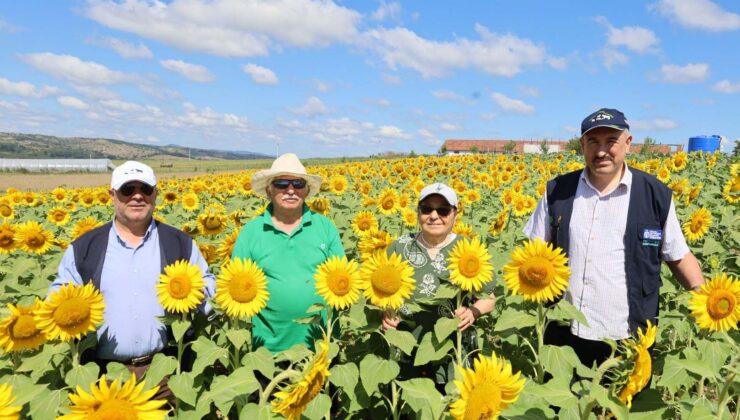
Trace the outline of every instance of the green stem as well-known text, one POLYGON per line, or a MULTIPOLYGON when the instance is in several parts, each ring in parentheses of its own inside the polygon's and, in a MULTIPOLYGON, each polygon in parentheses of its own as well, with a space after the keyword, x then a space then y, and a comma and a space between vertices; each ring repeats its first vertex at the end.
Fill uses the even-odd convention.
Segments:
MULTIPOLYGON (((461 367, 463 366, 462 351, 462 332, 458 327, 456 330, 456 357, 457 365, 461 367)), ((458 291, 456 299, 457 302, 456 309, 460 309, 462 302, 462 291, 458 291)))
MULTIPOLYGON (((178 376, 181 372, 182 368, 182 357, 184 350, 184 341, 182 336, 177 342, 177 362, 176 373, 178 376)), ((182 317, 182 321, 185 322, 186 320, 187 314, 183 312, 182 317)))
POLYGON ((272 393, 278 384, 283 381, 298 373, 297 371, 292 369, 288 369, 275 376, 261 393, 260 397, 259 406, 265 406, 269 397, 272 393))
POLYGON ((73 339, 69 341, 69 342, 71 353, 71 355, 72 367, 75 368, 80 366, 79 354, 79 344, 76 339, 73 339))
POLYGON ((399 414, 397 409, 398 401, 398 392, 397 385, 395 381, 392 381, 391 384, 392 395, 391 406, 391 410, 393 417, 394 420, 398 420, 400 417, 399 418, 400 412, 399 414))
MULTIPOLYGON (((234 344, 231 354, 231 363, 232 371, 237 369, 240 365, 240 348, 234 344)), ((238 329, 239 325, 238 319, 230 318, 229 323, 232 329, 238 329)))
POLYGON ((544 380, 544 368, 541 360, 538 356, 540 352, 544 346, 544 341, 545 315, 545 311, 542 303, 538 303, 537 308, 537 322, 536 327, 537 341, 537 348, 535 356, 535 360, 537 373, 537 383, 542 384, 544 380))
POLYGON ((14 351, 12 352, 11 353, 11 357, 13 364, 13 370, 14 374, 16 374, 18 369, 19 369, 21 363, 21 359, 20 354, 19 352, 14 351))
MULTIPOLYGON (((610 357, 599 366, 595 375, 592 381, 592 386, 589 388, 592 390, 599 384, 603 376, 608 369, 615 367, 619 365, 619 360, 614 357, 610 357)), ((590 391, 588 397, 588 402, 581 413, 580 420, 588 420, 590 414, 593 408, 597 403, 595 399, 592 396, 590 391)))

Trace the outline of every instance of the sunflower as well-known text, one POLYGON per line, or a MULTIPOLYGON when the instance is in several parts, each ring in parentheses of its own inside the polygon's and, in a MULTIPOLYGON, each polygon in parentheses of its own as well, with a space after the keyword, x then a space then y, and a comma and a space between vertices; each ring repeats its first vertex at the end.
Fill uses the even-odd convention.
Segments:
POLYGON ((740 175, 735 175, 727 181, 723 187, 723 196, 727 202, 732 204, 740 202, 740 175))
POLYGON ((23 407, 21 406, 11 406, 15 398, 12 394, 13 389, 12 385, 6 384, 0 384, 0 419, 12 420, 16 420, 20 418, 20 413, 23 407))
POLYGON ((100 188, 95 194, 96 199, 99 204, 106 206, 111 203, 111 196, 107 189, 100 188))
POLYGON ((673 155, 670 163, 673 171, 680 171, 684 169, 687 165, 688 161, 688 156, 687 152, 681 151, 677 152, 673 155))
POLYGON ((0 199, 0 217, 6 220, 14 219, 15 215, 14 208, 12 202, 6 199, 0 199))
POLYGON ((402 219, 405 226, 410 227, 415 227, 417 224, 417 213, 414 211, 407 208, 402 208, 401 211, 402 215, 402 219))
POLYGON ((460 397, 450 405, 450 413, 455 420, 470 419, 496 419, 505 408, 516 401, 524 386, 525 378, 520 378, 521 372, 513 374, 511 364, 503 358, 498 358, 493 352, 490 358, 480 354, 475 360, 473 369, 461 367, 462 380, 453 381, 460 393, 460 397))
POLYGON ((95 205, 96 199, 95 195, 93 194, 92 190, 88 189, 83 189, 85 190, 80 191, 78 195, 77 200, 82 206, 87 208, 91 207, 95 205))
POLYGON ((180 260, 164 268, 164 273, 160 275, 160 280, 158 285, 156 286, 158 298, 160 303, 166 311, 174 313, 184 313, 188 312, 197 306, 204 298, 203 289, 205 285, 203 279, 203 275, 199 267, 184 260, 180 260))
POLYGON ((326 302, 335 309, 339 310, 347 308, 355 302, 359 296, 360 292, 359 286, 360 280, 359 268, 357 262, 353 260, 347 260, 346 256, 333 256, 317 267, 314 277, 317 294, 323 297, 326 302))
POLYGON ((468 239, 472 239, 477 237, 477 233, 473 229, 472 225, 464 223, 460 221, 462 219, 458 219, 454 226, 452 231, 457 235, 461 236, 468 239))
POLYGON ((307 202, 308 207, 309 206, 310 210, 316 213, 326 216, 328 215, 331 208, 331 203, 327 198, 323 197, 318 197, 314 199, 307 202))
POLYGON ((393 253, 389 256, 384 252, 378 252, 363 262, 360 273, 362 281, 361 286, 365 296, 371 303, 384 309, 399 309, 405 299, 409 298, 415 288, 414 269, 399 255, 393 253))
POLYGON ((738 322, 740 322, 740 280, 723 273, 719 273, 705 283, 699 291, 692 291, 689 306, 692 316, 696 318, 696 322, 700 328, 707 329, 711 331, 727 331, 738 328, 738 322))
POLYGON ((62 203, 67 200, 67 192, 64 188, 58 187, 52 190, 50 194, 53 200, 57 202, 58 203, 62 203))
POLYGON ((693 243, 704 237, 712 223, 712 216, 710 211, 703 207, 693 213, 690 217, 688 221, 683 224, 683 231, 689 243, 693 243))
POLYGON ((191 212, 197 210, 200 204, 200 201, 197 194, 193 192, 188 192, 182 196, 181 202, 184 209, 191 212))
POLYGON ((370 229, 365 235, 361 236, 358 244, 358 248, 360 252, 361 260, 364 261, 370 258, 375 253, 379 251, 385 251, 393 242, 392 236, 388 233, 384 231, 380 231, 375 229, 370 229))
POLYGON ((623 344, 627 351, 627 353, 632 355, 631 362, 633 366, 626 383, 619 393, 618 398, 630 408, 631 408, 633 397, 643 389, 649 383, 652 373, 652 360, 648 349, 654 344, 656 336, 657 328, 648 319, 648 325, 644 334, 642 330, 639 331, 637 339, 627 339, 623 344))
POLYGON ((41 255, 46 253, 52 247, 54 237, 52 233, 47 230, 39 223, 35 221, 30 221, 17 225, 14 240, 16 243, 17 247, 27 252, 41 255))
POLYGON ((40 204, 40 200, 36 193, 31 191, 24 193, 21 194, 21 204, 32 207, 34 207, 40 204))
POLYGON ((47 214, 47 220, 52 223, 58 226, 62 226, 69 222, 70 218, 69 214, 65 208, 61 207, 55 207, 50 210, 47 214))
POLYGON ((521 294, 525 300, 540 302, 552 301, 559 297, 567 287, 570 273, 570 268, 566 265, 567 259, 562 250, 538 238, 533 241, 528 241, 522 246, 514 250, 511 255, 511 261, 504 266, 504 278, 507 288, 514 294, 521 294))
POLYGON ((88 216, 76 222, 72 230, 71 239, 76 239, 88 232, 104 224, 92 216, 88 216))
POLYGON ((356 215, 352 221, 351 226, 354 232, 357 236, 361 236, 373 230, 377 230, 378 226, 378 221, 372 213, 368 211, 362 211, 356 215))
POLYGON ((7 306, 10 312, 8 316, 0 321, 0 348, 7 352, 13 351, 18 352, 28 349, 35 349, 45 343, 46 339, 44 332, 39 329, 34 318, 34 311, 40 307, 41 301, 36 299, 34 305, 28 306, 14 305, 9 303, 7 306))
POLYGON ((482 288, 484 284, 490 282, 493 276, 493 268, 490 262, 491 256, 486 249, 477 238, 470 240, 462 240, 457 243, 449 255, 448 260, 449 260, 450 282, 455 285, 466 291, 472 291, 476 292, 482 288))
POLYGON ((274 394, 274 398, 271 403, 273 412, 281 414, 289 420, 299 420, 307 405, 323 390, 326 379, 330 374, 328 368, 330 361, 328 356, 329 346, 329 342, 326 337, 319 345, 316 354, 311 362, 306 364, 300 376, 300 379, 293 384, 287 386, 274 394))
POLYGON ((346 177, 342 175, 336 175, 331 177, 329 181, 330 189, 331 192, 337 195, 343 195, 346 191, 348 186, 348 182, 346 177))
POLYGON ((217 280, 216 287, 215 301, 224 311, 229 316, 235 318, 253 317, 266 306, 269 296, 265 274, 252 260, 235 258, 222 268, 217 280))
POLYGON ((15 226, 8 223, 3 223, 5 224, 0 225, 0 254, 7 254, 13 251, 17 246, 15 239, 16 230, 15 226))
POLYGON ((52 292, 35 312, 35 320, 38 327, 44 331, 48 340, 53 340, 58 338, 62 341, 69 341, 73 339, 79 339, 88 332, 94 331, 103 321, 103 316, 105 305, 103 297, 94 287, 91 282, 84 286, 69 283, 62 286, 56 292, 52 292))
POLYGON ((223 264, 228 263, 233 253, 234 247, 239 235, 240 231, 238 229, 232 231, 229 235, 225 236, 221 241, 218 247, 217 252, 219 258, 223 264))
POLYGON ((511 204, 512 210, 515 216, 520 217, 524 216, 532 212, 536 206, 536 200, 532 196, 525 194, 516 194, 513 199, 511 204))
POLYGON ((198 215, 197 219, 197 223, 200 233, 204 235, 216 235, 223 231, 226 227, 227 219, 223 213, 210 209, 198 215))
POLYGON ((178 192, 173 190, 164 190, 162 193, 163 202, 167 204, 173 204, 177 202, 179 198, 178 192))
POLYGON ((210 265, 218 261, 218 256, 216 247, 212 244, 198 243, 198 248, 206 262, 210 265))
POLYGON ((158 385, 144 392, 145 380, 136 385, 136 376, 132 373, 131 378, 122 384, 118 378, 109 384, 105 375, 101 376, 97 384, 90 384, 90 393, 86 392, 78 385, 76 389, 76 394, 70 394, 69 398, 72 403, 69 407, 71 413, 58 417, 58 420, 116 419, 138 419, 147 420, 164 419, 167 414, 167 410, 158 410, 168 402, 164 400, 150 400, 159 390, 158 385))
POLYGON ((666 166, 661 166, 657 171, 656 176, 661 182, 666 183, 670 180, 671 174, 671 173, 670 169, 666 166))
POLYGON ((464 194, 464 199, 471 204, 478 202, 481 198, 480 192, 476 189, 468 189, 464 194))
POLYGON ((494 237, 499 235, 503 232, 507 225, 509 220, 509 209, 505 207, 498 213, 493 221, 492 221, 488 231, 489 234, 494 237))
POLYGON ((390 215, 398 211, 398 195, 396 191, 386 187, 377 199, 376 201, 377 207, 381 214, 386 215, 390 215))

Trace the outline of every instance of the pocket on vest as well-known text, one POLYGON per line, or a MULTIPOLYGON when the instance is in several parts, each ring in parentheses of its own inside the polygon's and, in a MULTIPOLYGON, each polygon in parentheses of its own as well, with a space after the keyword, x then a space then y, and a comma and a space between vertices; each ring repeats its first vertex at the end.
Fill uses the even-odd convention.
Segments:
POLYGON ((662 283, 660 277, 661 262, 660 257, 660 251, 663 235, 663 230, 659 225, 653 224, 638 224, 637 229, 637 244, 633 245, 634 252, 632 256, 635 258, 634 265, 637 274, 642 280, 642 287, 643 295, 647 296, 656 293, 659 289, 662 283))

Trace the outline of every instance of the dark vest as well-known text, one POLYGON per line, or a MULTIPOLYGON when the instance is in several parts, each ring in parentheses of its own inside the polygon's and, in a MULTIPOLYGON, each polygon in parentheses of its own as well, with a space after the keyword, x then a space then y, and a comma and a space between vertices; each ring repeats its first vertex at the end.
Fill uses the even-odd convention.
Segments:
MULTIPOLYGON (((636 334, 638 327, 642 329, 646 328, 648 319, 655 325, 658 312, 659 290, 662 283, 660 276, 661 265, 660 252, 663 239, 663 232, 672 197, 672 191, 654 176, 630 167, 632 179, 624 240, 625 252, 625 269, 627 280, 629 311, 629 326, 631 334, 636 334)), ((548 210, 551 233, 551 242, 564 250, 567 256, 569 249, 569 229, 574 199, 582 169, 557 177, 547 183, 548 210)))
MULTIPOLYGON (((110 230, 112 226, 112 221, 87 233, 72 242, 76 267, 85 284, 92 282, 96 289, 100 290, 101 277, 105 258, 110 230)), ((159 237, 161 269, 179 260, 189 261, 192 253, 192 238, 185 233, 166 224, 155 221, 159 237)))

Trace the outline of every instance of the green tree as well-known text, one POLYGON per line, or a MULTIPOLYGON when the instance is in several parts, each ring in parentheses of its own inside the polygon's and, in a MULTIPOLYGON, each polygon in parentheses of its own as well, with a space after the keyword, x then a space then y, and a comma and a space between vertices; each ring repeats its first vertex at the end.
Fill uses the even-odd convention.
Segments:
POLYGON ((439 150, 438 153, 440 155, 445 155, 447 153, 447 149, 445 145, 442 145, 439 150))
POLYGON ((516 147, 516 143, 512 140, 510 142, 505 145, 504 146, 504 150, 508 153, 512 153, 513 151, 516 147))
POLYGON ((582 149, 580 137, 579 136, 575 136, 568 140, 566 147, 566 150, 573 151, 574 151, 578 154, 582 154, 582 149))
POLYGON ((549 150, 549 148, 546 140, 543 140, 540 145, 540 152, 543 154, 548 154, 549 150))
POLYGON ((656 140, 651 137, 647 136, 644 140, 641 148, 639 152, 642 155, 647 155, 651 154, 653 146, 657 144, 656 140))
POLYGON ((733 152, 733 157, 740 157, 740 139, 736 140, 735 141, 735 146, 733 152))
POLYGON ((478 154, 479 152, 479 148, 475 145, 470 148, 470 152, 474 154, 478 154))

